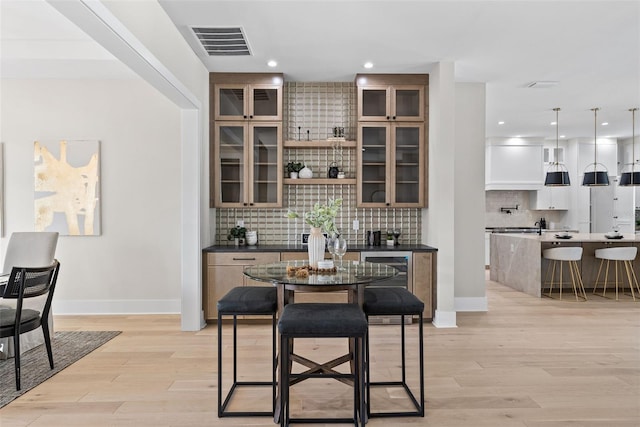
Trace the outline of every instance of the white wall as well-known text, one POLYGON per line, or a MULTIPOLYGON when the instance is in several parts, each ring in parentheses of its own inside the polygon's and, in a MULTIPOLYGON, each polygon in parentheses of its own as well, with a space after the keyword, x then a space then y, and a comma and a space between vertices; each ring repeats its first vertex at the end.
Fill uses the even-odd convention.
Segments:
POLYGON ((456 83, 455 88, 455 206, 454 216, 455 222, 455 311, 487 311, 484 252, 485 200, 485 165, 484 161, 485 147, 485 85, 478 83, 456 83))
POLYGON ((84 139, 101 140, 101 199, 102 235, 98 237, 60 237, 56 255, 62 264, 54 302, 54 313, 95 313, 180 312, 180 188, 181 183, 180 142, 180 109, 142 80, 2 80, 1 107, 2 118, 1 139, 5 146, 5 234, 1 240, 4 249, 11 231, 33 230, 33 140, 84 139))

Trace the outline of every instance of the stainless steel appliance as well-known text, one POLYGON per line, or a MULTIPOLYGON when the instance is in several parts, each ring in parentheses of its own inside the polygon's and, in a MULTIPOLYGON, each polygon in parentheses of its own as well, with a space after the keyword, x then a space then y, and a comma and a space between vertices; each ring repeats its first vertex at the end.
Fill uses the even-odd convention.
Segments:
MULTIPOLYGON (((360 260, 369 262, 385 264, 394 267, 399 273, 391 279, 373 282, 367 287, 374 287, 393 286, 402 287, 411 291, 413 282, 412 273, 412 252, 408 251, 365 251, 361 253, 360 260)), ((370 318, 370 323, 389 324, 400 324, 400 316, 377 316, 370 318)), ((405 316, 405 323, 411 323, 411 316, 405 316)))

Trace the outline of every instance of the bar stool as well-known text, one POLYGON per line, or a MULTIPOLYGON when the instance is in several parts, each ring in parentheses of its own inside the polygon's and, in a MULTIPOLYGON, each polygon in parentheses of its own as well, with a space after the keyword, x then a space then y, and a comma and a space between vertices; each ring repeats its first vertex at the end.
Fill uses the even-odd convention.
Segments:
POLYGON ((419 416, 424 417, 424 378, 423 319, 424 303, 409 291, 403 288, 381 287, 370 287, 365 289, 363 309, 368 321, 369 316, 384 315, 401 315, 401 367, 402 375, 400 381, 385 381, 375 382, 371 380, 370 371, 370 343, 368 335, 366 340, 367 398, 367 413, 369 417, 386 417, 419 416), (406 381, 405 334, 405 316, 415 316, 419 316, 419 368, 420 402, 416 399, 406 381), (371 403, 370 390, 371 386, 399 386, 403 387, 415 407, 415 411, 371 412, 371 403))
POLYGON ((365 427, 364 376, 364 358, 361 350, 364 346, 367 330, 367 321, 363 312, 358 305, 342 303, 293 303, 285 306, 278 322, 278 327, 280 335, 280 375, 279 379, 280 387, 280 423, 281 427, 287 426, 291 423, 353 423, 358 427, 358 413, 361 427, 365 427), (334 378, 340 380, 353 380, 354 398, 353 418, 290 418, 289 391, 289 386, 296 383, 309 378, 334 378), (347 357, 338 359, 344 363, 351 361, 353 369, 351 374, 343 374, 335 371, 331 368, 338 365, 333 361, 323 364, 302 373, 290 373, 290 365, 293 361, 292 346, 294 338, 338 338, 340 337, 355 339, 355 344, 347 357))
POLYGON ((218 318, 217 322, 218 330, 218 417, 243 416, 273 416, 275 408, 276 384, 276 331, 277 293, 276 288, 264 286, 240 286, 231 290, 217 302, 218 318), (237 381, 237 319, 238 315, 248 316, 253 315, 272 315, 272 381, 237 381), (227 407, 236 389, 243 386, 270 386, 272 390, 272 408, 270 412, 264 411, 228 411, 227 407), (223 316, 233 316, 233 383, 223 402, 222 396, 222 321, 223 316))
POLYGON ((609 266, 610 261, 614 261, 615 275, 615 288, 616 300, 618 300, 618 289, 619 285, 618 274, 618 269, 620 262, 624 267, 631 292, 634 301, 636 300, 634 286, 634 284, 640 296, 640 287, 635 273, 633 269, 632 262, 636 257, 637 253, 637 247, 615 247, 611 248, 604 248, 595 250, 595 257, 602 260, 601 261, 594 287, 593 293, 595 294, 597 289, 598 283, 604 262, 606 261, 605 277, 603 285, 603 291, 602 296, 605 297, 606 293, 606 288, 608 280, 609 266))
POLYGON ((552 270, 548 296, 551 297, 557 263, 560 263, 559 274, 559 299, 562 300, 563 276, 563 263, 566 262, 568 263, 573 289, 578 302, 582 297, 586 302, 587 298, 577 261, 581 260, 583 251, 583 247, 559 247, 543 250, 543 258, 553 261, 547 269, 546 278, 549 274, 549 270, 552 270))

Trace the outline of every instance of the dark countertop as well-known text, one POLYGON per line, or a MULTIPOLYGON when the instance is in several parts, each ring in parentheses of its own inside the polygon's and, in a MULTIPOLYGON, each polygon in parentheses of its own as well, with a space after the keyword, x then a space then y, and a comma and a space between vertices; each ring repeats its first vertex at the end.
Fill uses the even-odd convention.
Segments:
MULTIPOLYGON (((268 245, 242 246, 236 246, 231 243, 227 245, 212 245, 201 250, 204 252, 245 252, 249 253, 254 252, 307 252, 307 246, 299 244, 285 245, 287 244, 275 245, 268 245)), ((437 252, 437 248, 425 245, 401 245, 390 247, 385 245, 378 246, 356 245, 348 245, 347 250, 350 252, 400 252, 404 251, 419 252, 437 252)))

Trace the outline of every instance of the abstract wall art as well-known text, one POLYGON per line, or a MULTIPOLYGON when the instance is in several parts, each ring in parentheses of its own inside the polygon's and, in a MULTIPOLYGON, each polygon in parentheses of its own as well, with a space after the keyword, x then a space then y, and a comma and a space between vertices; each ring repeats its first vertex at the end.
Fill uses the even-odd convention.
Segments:
POLYGON ((35 141, 34 146, 34 160, 35 184, 34 191, 35 231, 56 231, 63 235, 92 236, 100 235, 100 172, 99 168, 100 142, 95 140, 82 140, 64 141, 35 141))

